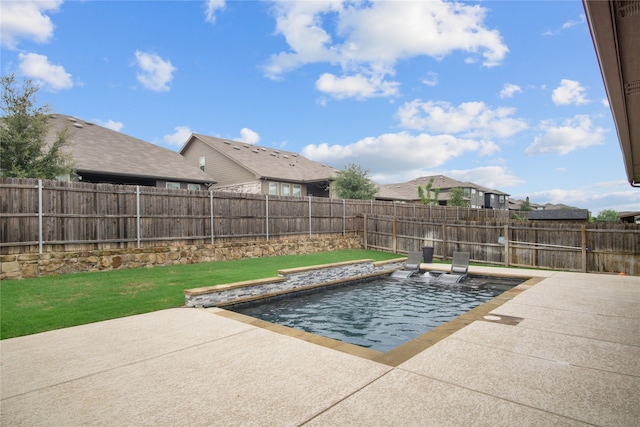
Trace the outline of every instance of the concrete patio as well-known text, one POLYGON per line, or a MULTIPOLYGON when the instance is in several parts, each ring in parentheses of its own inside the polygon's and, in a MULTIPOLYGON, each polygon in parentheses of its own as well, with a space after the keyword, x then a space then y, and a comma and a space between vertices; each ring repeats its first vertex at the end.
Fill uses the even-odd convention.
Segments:
MULTIPOLYGON (((522 426, 574 425, 637 426, 640 421, 640 277, 554 272, 526 271, 522 273, 541 276, 540 281, 492 310, 489 316, 479 319, 396 363, 385 363, 384 355, 340 343, 256 321, 239 321, 226 310, 178 308, 1 341, 1 426, 32 426, 261 425, 296 426, 373 425, 522 426)), ((503 269, 477 267, 475 272, 500 273, 503 269)))

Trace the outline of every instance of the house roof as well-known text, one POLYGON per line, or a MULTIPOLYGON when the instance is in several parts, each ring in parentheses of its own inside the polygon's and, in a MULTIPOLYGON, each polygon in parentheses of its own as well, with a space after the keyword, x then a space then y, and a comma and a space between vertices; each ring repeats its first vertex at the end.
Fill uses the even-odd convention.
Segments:
POLYGON ((610 106, 616 126, 618 138, 624 159, 624 163, 629 183, 633 186, 640 186, 640 115, 640 45, 640 10, 637 1, 617 1, 583 0, 584 7, 610 106))
POLYGON ((264 147, 226 139, 197 134, 193 134, 181 150, 182 154, 197 139, 251 172, 259 179, 266 179, 304 183, 330 181, 336 178, 337 172, 334 168, 306 158, 294 152, 264 147))
POLYGON ((583 221, 587 221, 589 217, 588 209, 557 209, 555 210, 538 210, 530 211, 528 215, 528 220, 544 220, 567 221, 569 220, 574 221, 578 220, 583 221))
POLYGON ((449 200, 448 191, 454 188, 474 188, 489 194, 507 195, 509 194, 499 191, 486 188, 474 183, 468 182, 463 182, 441 175, 423 176, 404 183, 386 184, 378 186, 380 190, 377 196, 378 199, 400 200, 411 201, 415 201, 419 200, 418 186, 425 187, 433 176, 434 180, 432 184, 432 191, 436 188, 440 188, 439 201, 449 200))
POLYGON ((140 177, 173 181, 196 183, 215 183, 214 179, 196 167, 192 165, 182 156, 178 153, 107 128, 69 116, 60 114, 50 115, 50 128, 46 139, 48 143, 52 143, 57 137, 57 133, 65 127, 70 129, 69 141, 72 147, 74 161, 76 170, 80 173, 97 173, 107 175, 140 177))

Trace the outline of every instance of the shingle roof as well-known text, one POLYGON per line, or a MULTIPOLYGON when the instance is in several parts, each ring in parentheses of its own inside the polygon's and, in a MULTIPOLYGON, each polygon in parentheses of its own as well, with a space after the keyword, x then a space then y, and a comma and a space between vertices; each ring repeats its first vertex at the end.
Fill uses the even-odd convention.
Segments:
POLYGON ((528 220, 555 220, 559 221, 574 220, 572 221, 579 220, 588 221, 588 209, 559 209, 557 210, 538 210, 530 211, 528 215, 528 220))
POLYGON ((50 143, 55 139, 58 132, 66 126, 71 130, 69 140, 72 146, 74 163, 78 172, 87 172, 121 176, 132 176, 183 182, 202 183, 211 183, 216 182, 213 178, 188 162, 185 158, 178 153, 107 128, 69 116, 60 114, 50 115, 50 128, 46 139, 50 143))
POLYGON ((424 189, 432 177, 434 178, 432 185, 432 192, 436 188, 440 188, 441 192, 438 199, 442 201, 448 200, 449 196, 445 193, 449 190, 456 187, 463 188, 475 188, 486 193, 502 195, 509 195, 500 191, 486 188, 474 183, 468 182, 463 182, 441 175, 434 176, 428 176, 420 177, 404 183, 386 184, 379 186, 380 190, 378 194, 378 199, 390 199, 412 201, 419 200, 418 187, 420 184, 424 189))
POLYGON ((335 179, 337 172, 334 168, 306 158, 294 152, 264 147, 231 140, 223 139, 194 133, 180 152, 184 152, 192 142, 196 138, 255 174, 256 178, 261 179, 285 180, 285 181, 305 183, 331 180, 335 179))

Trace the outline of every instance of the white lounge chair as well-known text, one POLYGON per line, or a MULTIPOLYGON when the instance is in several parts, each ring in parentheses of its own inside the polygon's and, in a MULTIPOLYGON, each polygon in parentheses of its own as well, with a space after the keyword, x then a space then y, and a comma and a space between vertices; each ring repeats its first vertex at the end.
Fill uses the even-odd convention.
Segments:
POLYGON ((420 264, 422 260, 422 252, 409 252, 407 259, 402 270, 397 270, 392 273, 391 277, 400 278, 407 278, 418 272, 420 268, 420 264))
POLYGON ((469 252, 454 252, 453 257, 451 268, 449 273, 445 273, 440 275, 436 280, 439 282, 448 283, 458 283, 462 280, 467 277, 470 256, 469 252))

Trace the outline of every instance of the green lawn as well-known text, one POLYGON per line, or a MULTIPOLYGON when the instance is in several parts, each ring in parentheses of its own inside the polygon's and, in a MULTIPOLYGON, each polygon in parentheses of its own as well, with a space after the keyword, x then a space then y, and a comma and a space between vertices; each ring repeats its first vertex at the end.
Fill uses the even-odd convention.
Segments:
POLYGON ((0 282, 0 339, 4 339, 67 327, 164 309, 184 306, 183 290, 193 288, 276 276, 279 269, 307 266, 361 259, 385 260, 401 257, 396 254, 375 251, 354 249, 301 255, 280 256, 173 266, 103 272, 81 273, 21 280, 4 280, 0 282))

